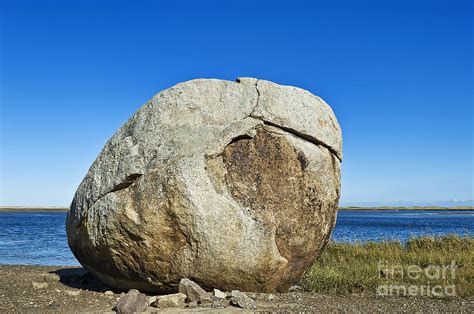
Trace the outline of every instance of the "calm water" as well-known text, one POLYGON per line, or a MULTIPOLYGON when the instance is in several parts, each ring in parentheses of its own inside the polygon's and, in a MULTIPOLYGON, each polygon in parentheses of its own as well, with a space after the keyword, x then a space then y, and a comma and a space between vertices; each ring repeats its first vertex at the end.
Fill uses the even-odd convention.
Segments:
MULTIPOLYGON (((340 211, 333 237, 334 241, 347 242, 392 239, 399 239, 405 242, 410 236, 431 235, 440 235, 452 233, 463 235, 474 235, 474 211, 422 211, 340 211)), ((65 213, 22 213, 0 212, 0 264, 27 264, 50 265, 79 265, 68 248, 65 231, 65 213)))

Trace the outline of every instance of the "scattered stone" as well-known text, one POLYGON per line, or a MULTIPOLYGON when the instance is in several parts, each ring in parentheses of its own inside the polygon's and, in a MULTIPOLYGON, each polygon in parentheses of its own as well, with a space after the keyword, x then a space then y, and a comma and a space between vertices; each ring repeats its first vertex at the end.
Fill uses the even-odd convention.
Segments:
POLYGON ((182 278, 179 284, 179 292, 186 295, 188 301, 191 302, 195 301, 199 303, 212 303, 211 299, 208 293, 197 284, 193 281, 187 278, 182 278))
POLYGON ((128 293, 121 297, 118 301, 115 306, 115 310, 119 313, 130 313, 141 312, 148 308, 148 300, 146 295, 141 293, 135 289, 130 289, 128 293))
POLYGON ((198 302, 197 301, 194 301, 187 303, 185 307, 190 308, 196 308, 198 306, 198 302))
POLYGON ((43 289, 48 287, 48 283, 44 283, 34 282, 33 280, 32 285, 34 289, 43 289))
POLYGON ((58 274, 52 273, 45 273, 47 274, 43 274, 43 280, 46 282, 59 282, 60 280, 60 276, 58 274))
MULTIPOLYGON (((211 79, 199 79, 181 83, 156 95, 135 113, 107 142, 77 190, 67 217, 67 233, 69 245, 79 261, 107 285, 118 290, 140 287, 143 292, 170 293, 176 288, 176 278, 185 278, 192 268, 194 281, 204 287, 234 287, 242 291, 274 291, 285 290, 299 280, 302 273, 311 266, 329 238, 335 223, 340 190, 340 161, 342 157, 342 131, 331 108, 320 98, 303 89, 250 78, 241 78, 234 82, 211 79), (161 263, 159 267, 149 260, 174 261, 161 263), (111 267, 102 267, 106 261, 111 267), (138 242, 149 245, 134 245, 138 242)), ((91 281, 83 278, 82 284, 91 281)))
POLYGON ((211 295, 212 304, 209 305, 213 308, 219 309, 222 308, 226 308, 229 304, 230 300, 226 298, 219 298, 213 295, 212 297, 211 295))
POLYGON ((270 294, 267 296, 267 300, 270 301, 274 300, 275 298, 276 297, 272 294, 270 294))
POLYGON ((299 292, 303 291, 303 288, 301 286, 297 285, 295 285, 291 286, 288 290, 288 292, 299 292))
POLYGON ((257 309, 257 306, 255 301, 249 297, 244 293, 237 290, 232 290, 233 294, 230 300, 231 305, 239 307, 243 309, 249 309, 253 310, 257 309))
POLYGON ((185 300, 187 296, 186 294, 180 293, 175 293, 177 294, 172 294, 159 296, 157 297, 155 302, 154 303, 155 306, 160 308, 181 307, 185 306, 185 300))
POLYGON ((241 292, 238 290, 232 290, 230 296, 233 297, 237 297, 239 296, 241 292))
POLYGON ((257 295, 256 293, 250 292, 245 293, 248 294, 246 295, 253 299, 255 299, 257 295))
POLYGON ((65 293, 70 296, 79 296, 81 292, 81 290, 72 291, 70 290, 65 290, 65 293))
POLYGON ((217 298, 223 299, 227 298, 227 294, 218 289, 213 289, 213 295, 217 298))
POLYGON ((111 296, 114 295, 114 292, 113 292, 109 290, 108 290, 104 292, 104 296, 105 295, 111 296))

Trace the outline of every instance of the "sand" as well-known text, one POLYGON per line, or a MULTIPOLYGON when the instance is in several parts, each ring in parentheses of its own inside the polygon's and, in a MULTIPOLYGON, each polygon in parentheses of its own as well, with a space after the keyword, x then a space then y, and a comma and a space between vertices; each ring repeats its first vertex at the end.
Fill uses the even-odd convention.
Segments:
MULTIPOLYGON (((22 266, 12 266, 0 265, 0 312, 103 312, 112 310, 120 295, 120 291, 103 292, 111 290, 82 268, 68 267, 22 266)), ((378 297, 374 294, 354 295, 346 295, 342 296, 307 292, 291 292, 271 295, 249 293, 257 302, 259 310, 270 311, 355 311, 368 312, 419 311, 428 312, 437 311, 474 312, 474 299, 468 300, 458 299, 442 299, 394 297, 378 297)), ((210 311, 220 312, 224 310, 202 307, 191 309, 183 308, 179 311, 210 311)), ((170 309, 149 308, 149 310, 160 311, 170 311, 170 309)), ((239 311, 240 309, 229 306, 225 310, 239 311)))

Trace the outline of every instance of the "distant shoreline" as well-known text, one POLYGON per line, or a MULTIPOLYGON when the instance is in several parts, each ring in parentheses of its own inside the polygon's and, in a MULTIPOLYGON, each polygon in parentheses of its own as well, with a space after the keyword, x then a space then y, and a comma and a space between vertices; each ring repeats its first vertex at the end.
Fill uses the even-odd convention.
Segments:
POLYGON ((401 210, 399 211, 408 210, 438 210, 443 211, 441 210, 449 211, 458 210, 456 211, 463 210, 474 210, 474 206, 455 206, 451 207, 431 206, 421 206, 399 207, 386 206, 376 207, 354 207, 350 206, 352 207, 339 207, 339 210, 353 210, 368 211, 372 211, 397 210, 395 211, 401 210))
POLYGON ((66 212, 70 209, 69 208, 63 207, 25 207, 5 206, 1 206, 0 208, 0 212, 66 212))
MULTIPOLYGON (((352 210, 353 211, 378 211, 393 210, 397 211, 412 210, 434 210, 445 211, 474 210, 474 207, 470 206, 438 207, 440 206, 424 206, 402 207, 397 207, 384 206, 380 207, 340 207, 339 210, 344 211, 352 210)), ((0 206, 0 212, 67 212, 70 208, 62 207, 26 207, 4 206, 0 206)))

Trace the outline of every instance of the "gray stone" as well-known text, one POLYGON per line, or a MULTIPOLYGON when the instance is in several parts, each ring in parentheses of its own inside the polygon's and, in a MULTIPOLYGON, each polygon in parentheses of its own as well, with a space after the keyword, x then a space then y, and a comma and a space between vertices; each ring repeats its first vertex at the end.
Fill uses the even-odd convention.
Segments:
POLYGON ((177 307, 183 307, 185 304, 185 300, 187 297, 187 295, 182 293, 178 293, 174 294, 158 296, 156 299, 155 304, 156 307, 164 308, 177 307))
POLYGON ((218 289, 213 289, 213 295, 217 298, 218 298, 222 299, 227 297, 227 294, 226 293, 221 291, 218 289))
POLYGON ((69 290, 65 290, 65 294, 69 295, 70 296, 79 296, 81 294, 81 290, 77 290, 73 291, 69 290))
POLYGON ((236 291, 236 293, 233 293, 231 298, 230 299, 230 304, 234 306, 239 307, 243 309, 249 309, 253 310, 257 309, 257 305, 256 302, 244 293, 239 291, 236 291))
POLYGON ((205 305, 211 305, 209 306, 216 309, 220 309, 225 308, 229 305, 230 299, 224 298, 219 298, 213 295, 214 296, 211 296, 212 303, 210 304, 206 303, 205 305))
POLYGON ((135 289, 131 289, 130 291, 119 299, 115 306, 115 311, 118 313, 132 313, 141 312, 148 308, 148 300, 146 295, 141 293, 135 289))
POLYGON ((113 296, 114 294, 115 293, 109 290, 108 290, 104 292, 104 296, 105 295, 113 296))
POLYGON ((134 114, 109 140, 76 191, 67 219, 68 244, 80 263, 110 287, 120 290, 134 288, 145 292, 168 293, 177 291, 180 278, 189 277, 202 286, 228 290, 235 288, 245 291, 271 292, 287 290, 314 261, 328 240, 335 222, 340 190, 341 130, 331 109, 322 99, 302 89, 249 78, 241 78, 236 82, 208 79, 199 79, 179 84, 157 94, 134 114))
POLYGON ((193 281, 188 279, 189 278, 183 278, 179 283, 179 291, 180 293, 185 295, 188 301, 191 302, 195 301, 199 303, 211 303, 211 299, 209 294, 197 284, 193 281))

